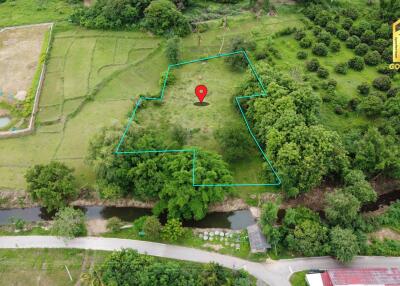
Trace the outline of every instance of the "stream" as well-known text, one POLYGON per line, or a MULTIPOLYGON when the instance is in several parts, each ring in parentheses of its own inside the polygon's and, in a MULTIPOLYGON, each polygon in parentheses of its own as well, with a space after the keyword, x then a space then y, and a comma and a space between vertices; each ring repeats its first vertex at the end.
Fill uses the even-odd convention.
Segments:
MULTIPOLYGON (((205 218, 199 221, 190 220, 182 222, 185 227, 207 228, 229 228, 235 230, 243 229, 250 225, 254 224, 256 221, 252 216, 249 210, 239 210, 231 212, 220 212, 208 213, 205 218)), ((139 217, 152 214, 151 209, 138 208, 134 207, 118 207, 96 206, 91 206, 87 207, 78 207, 84 212, 87 219, 108 219, 112 217, 117 217, 126 222, 132 222, 139 217)), ((33 208, 11 209, 4 209, 0 210, 0 224, 8 224, 12 218, 20 218, 28 222, 44 221, 53 219, 54 213, 47 213, 44 208, 35 207, 33 208)), ((400 190, 396 190, 379 196, 376 202, 364 205, 361 209, 362 212, 367 212, 374 211, 399 199, 400 199, 400 190)), ((283 217, 285 213, 285 209, 280 209, 278 215, 280 221, 283 217)), ((161 217, 161 223, 165 222, 165 217, 161 217)), ((324 215, 323 211, 319 211, 322 218, 324 215)))
MULTIPOLYGON (((255 223, 256 222, 249 210, 237 210, 239 211, 227 212, 222 212, 208 213, 205 218, 199 221, 190 220, 182 222, 185 227, 207 228, 229 228, 235 230, 239 230, 255 223)), ((146 215, 152 215, 151 209, 138 208, 132 207, 116 207, 94 206, 88 207, 78 207, 84 212, 87 219, 108 219, 112 217, 117 217, 126 222, 131 222, 140 217, 146 215)), ((44 221, 51 220, 55 213, 49 213, 43 208, 36 207, 34 208, 12 209, 6 209, 0 210, 0 224, 9 224, 12 218, 20 218, 28 222, 44 221)), ((165 222, 165 217, 161 219, 161 223, 165 222)))

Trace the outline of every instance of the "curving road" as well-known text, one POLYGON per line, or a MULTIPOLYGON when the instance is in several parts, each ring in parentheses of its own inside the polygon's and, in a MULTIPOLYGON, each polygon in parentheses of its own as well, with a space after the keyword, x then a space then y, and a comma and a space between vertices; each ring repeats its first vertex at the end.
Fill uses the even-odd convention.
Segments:
POLYGON ((85 237, 68 240, 52 236, 2 236, 0 239, 0 248, 68 248, 98 250, 110 251, 119 250, 126 248, 136 249, 139 253, 145 253, 154 256, 205 263, 212 262, 216 262, 228 268, 235 269, 244 268, 251 274, 271 286, 290 286, 289 279, 292 272, 316 268, 323 269, 343 267, 400 267, 400 257, 356 257, 351 264, 345 266, 339 263, 335 260, 329 257, 301 258, 280 260, 276 261, 270 260, 264 263, 257 263, 226 255, 186 247, 143 241, 113 238, 91 237, 85 237))

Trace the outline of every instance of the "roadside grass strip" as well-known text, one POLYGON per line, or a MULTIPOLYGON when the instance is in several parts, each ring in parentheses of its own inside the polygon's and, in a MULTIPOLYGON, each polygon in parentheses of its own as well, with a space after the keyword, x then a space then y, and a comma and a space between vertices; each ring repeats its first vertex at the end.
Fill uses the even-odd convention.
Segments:
POLYGON ((249 186, 277 186, 281 185, 281 180, 273 166, 271 161, 268 158, 253 132, 241 104, 241 100, 246 100, 258 97, 267 96, 267 92, 255 68, 251 62, 245 50, 240 50, 229 53, 225 53, 197 59, 189 61, 180 62, 176 64, 169 64, 159 97, 150 97, 140 96, 136 103, 134 108, 130 116, 126 127, 113 154, 120 155, 134 155, 150 153, 180 153, 187 152, 192 154, 192 183, 193 187, 226 187, 249 186), (171 70, 178 67, 189 64, 206 61, 213 59, 232 56, 236 56, 237 55, 243 55, 247 62, 253 75, 257 81, 262 92, 246 96, 241 96, 235 97, 235 101, 241 114, 247 129, 261 154, 272 172, 274 178, 273 182, 262 183, 222 184, 214 183, 216 184, 200 184, 196 183, 196 171, 197 149, 160 150, 141 150, 121 151, 121 147, 124 141, 128 131, 136 117, 136 113, 142 102, 147 101, 163 101, 165 90, 167 86, 168 76, 171 70))

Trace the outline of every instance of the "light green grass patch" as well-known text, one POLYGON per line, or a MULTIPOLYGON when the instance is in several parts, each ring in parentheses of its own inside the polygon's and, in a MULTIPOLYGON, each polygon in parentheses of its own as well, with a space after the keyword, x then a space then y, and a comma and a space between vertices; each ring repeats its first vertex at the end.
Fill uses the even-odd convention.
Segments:
POLYGON ((307 284, 305 278, 306 272, 304 271, 300 272, 296 272, 291 275, 290 280, 292 286, 307 286, 307 284))
POLYGON ((39 110, 39 112, 36 119, 39 122, 51 122, 59 120, 61 115, 61 105, 52 105, 54 106, 41 107, 39 110))
POLYGON ((96 43, 96 39, 82 38, 74 41, 73 45, 71 47, 67 56, 65 65, 64 74, 64 98, 69 99, 86 95, 88 93, 89 89, 88 83, 92 60, 93 53, 96 43))

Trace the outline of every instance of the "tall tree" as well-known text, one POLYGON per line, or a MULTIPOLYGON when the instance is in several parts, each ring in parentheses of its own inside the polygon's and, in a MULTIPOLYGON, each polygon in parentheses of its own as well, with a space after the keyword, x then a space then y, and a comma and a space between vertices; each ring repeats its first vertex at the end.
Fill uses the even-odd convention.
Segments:
POLYGON ((333 224, 338 224, 344 226, 351 226, 354 221, 357 217, 358 213, 360 209, 360 203, 357 198, 350 194, 345 193, 341 190, 337 190, 332 193, 328 193, 326 196, 326 202, 325 211, 327 219, 333 224))
POLYGON ((332 252, 335 257, 340 261, 346 263, 351 261, 353 257, 359 253, 359 248, 356 236, 351 229, 343 229, 338 226, 331 229, 330 236, 330 243, 332 252))
POLYGON ((27 190, 34 201, 37 201, 49 211, 57 210, 67 205, 69 201, 77 197, 78 193, 78 190, 75 183, 75 179, 73 175, 73 169, 69 168, 64 164, 59 162, 54 161, 47 165, 36 165, 27 170, 25 177, 28 185, 27 190))

